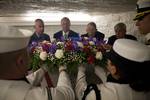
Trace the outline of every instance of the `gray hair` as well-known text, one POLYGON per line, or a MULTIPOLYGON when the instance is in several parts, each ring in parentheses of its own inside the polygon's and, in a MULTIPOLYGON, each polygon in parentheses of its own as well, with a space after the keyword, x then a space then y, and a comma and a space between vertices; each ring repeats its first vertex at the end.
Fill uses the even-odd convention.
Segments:
POLYGON ((114 29, 115 31, 120 30, 126 30, 126 25, 125 24, 121 22, 121 23, 116 24, 114 27, 114 29))

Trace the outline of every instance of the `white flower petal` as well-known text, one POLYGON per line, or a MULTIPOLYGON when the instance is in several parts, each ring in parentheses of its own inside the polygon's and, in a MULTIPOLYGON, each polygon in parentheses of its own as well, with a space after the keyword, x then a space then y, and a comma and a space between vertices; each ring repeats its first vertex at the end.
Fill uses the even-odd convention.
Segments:
POLYGON ((88 37, 84 37, 85 40, 88 40, 88 37))
POLYGON ((46 60, 48 56, 47 52, 43 51, 45 52, 41 52, 39 57, 40 57, 41 60, 45 61, 46 60))
POLYGON ((57 45, 64 45, 64 43, 62 42, 57 42, 57 45))
POLYGON ((103 56, 101 52, 99 51, 100 52, 96 52, 96 59, 101 60, 102 60, 103 56))
POLYGON ((78 47, 84 48, 83 47, 83 43, 81 42, 77 42, 78 47))
POLYGON ((91 45, 95 45, 95 43, 93 41, 89 41, 90 46, 91 45))
POLYGON ((64 55, 63 50, 62 49, 58 49, 57 51, 56 49, 55 56, 56 58, 61 59, 64 55))

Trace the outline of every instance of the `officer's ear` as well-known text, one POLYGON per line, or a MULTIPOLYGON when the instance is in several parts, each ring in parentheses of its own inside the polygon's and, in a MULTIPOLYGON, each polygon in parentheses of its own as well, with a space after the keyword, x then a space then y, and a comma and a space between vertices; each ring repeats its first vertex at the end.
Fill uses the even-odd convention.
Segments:
POLYGON ((110 61, 112 60, 108 60, 107 64, 107 68, 109 72, 113 75, 115 75, 117 72, 116 66, 110 61))

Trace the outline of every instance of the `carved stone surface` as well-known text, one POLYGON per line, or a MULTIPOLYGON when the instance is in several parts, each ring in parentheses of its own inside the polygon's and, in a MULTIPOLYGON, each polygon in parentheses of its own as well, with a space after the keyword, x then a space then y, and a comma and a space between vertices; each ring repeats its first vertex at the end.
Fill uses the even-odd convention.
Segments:
POLYGON ((105 14, 114 13, 125 12, 130 11, 134 11, 136 7, 136 1, 138 0, 0 0, 0 16, 6 16, 10 15, 11 16, 14 14, 21 14, 25 13, 29 11, 34 12, 45 12, 43 13, 54 11, 71 12, 84 12, 89 13, 93 15, 93 14, 95 15, 105 13, 105 14))

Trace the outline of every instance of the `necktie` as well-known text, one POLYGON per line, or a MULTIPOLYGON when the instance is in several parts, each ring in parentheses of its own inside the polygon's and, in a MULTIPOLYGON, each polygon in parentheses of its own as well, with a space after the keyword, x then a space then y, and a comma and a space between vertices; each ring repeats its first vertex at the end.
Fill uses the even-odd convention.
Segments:
POLYGON ((68 36, 65 32, 64 37, 64 39, 67 40, 68 36))

